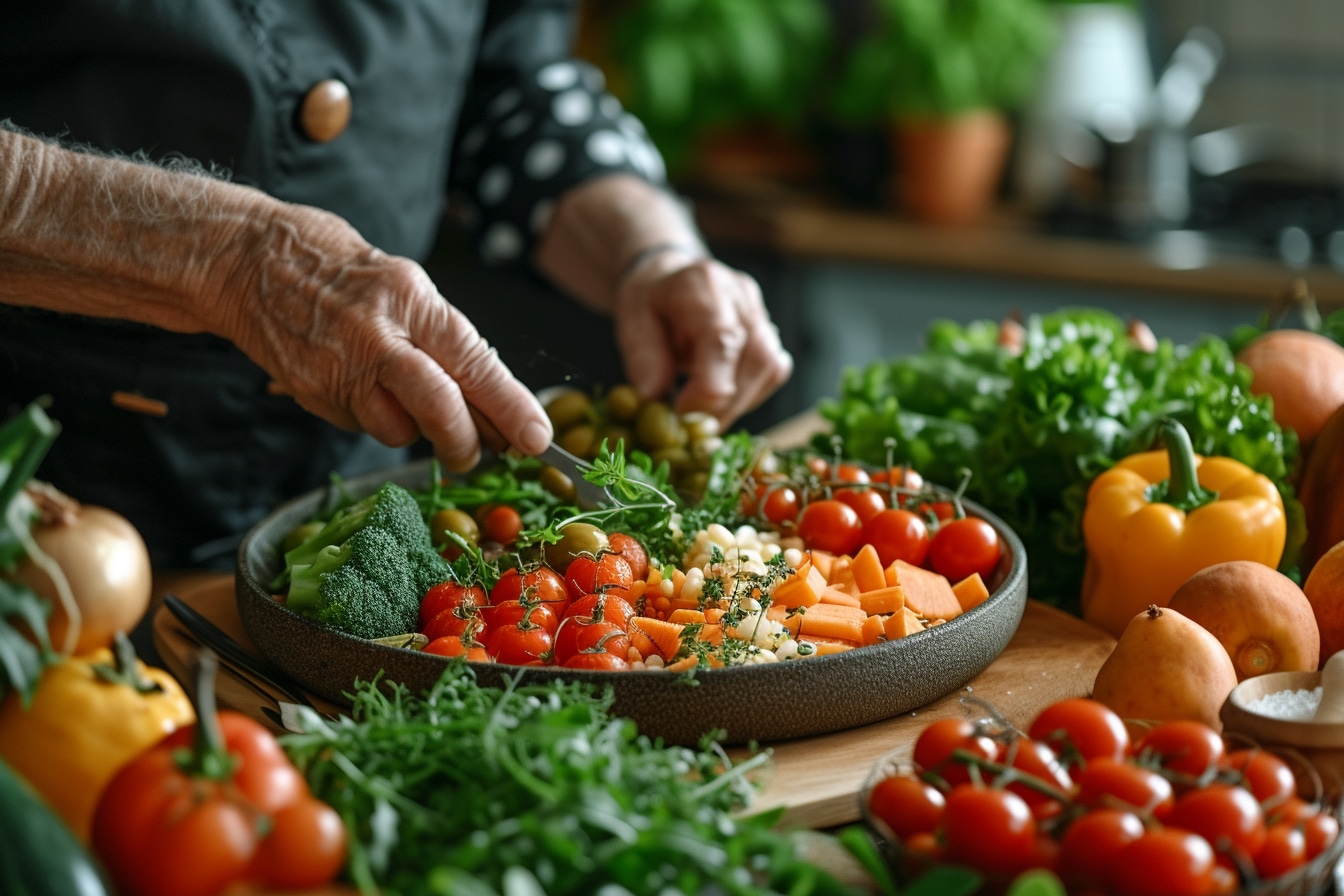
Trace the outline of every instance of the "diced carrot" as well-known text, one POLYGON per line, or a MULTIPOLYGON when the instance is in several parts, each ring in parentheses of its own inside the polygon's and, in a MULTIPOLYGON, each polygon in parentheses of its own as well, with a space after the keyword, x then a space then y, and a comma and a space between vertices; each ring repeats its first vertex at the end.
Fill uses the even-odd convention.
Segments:
POLYGON ((796 638, 800 632, 802 619, 802 614, 790 612, 790 608, 779 605, 773 604, 765 610, 767 618, 780 622, 796 638))
POLYGON ((924 630, 924 626, 916 614, 906 606, 899 611, 885 618, 884 630, 888 639, 893 640, 924 630))
POLYGON ((725 608, 721 607, 707 607, 703 612, 706 623, 718 623, 726 612, 725 608))
POLYGON ((819 637, 805 637, 801 640, 811 644, 815 651, 814 655, 821 656, 844 652, 860 646, 858 642, 842 639, 819 637))
POLYGON ((721 623, 707 623, 702 625, 697 636, 700 641, 703 641, 715 646, 722 645, 724 637, 723 627, 721 623))
POLYGON ((809 606, 818 603, 822 591, 826 586, 826 581, 814 565, 805 561, 795 573, 775 587, 772 597, 772 604, 788 607, 809 606))
POLYGON ((948 580, 940 574, 913 565, 899 559, 892 564, 897 568, 899 583, 904 589, 906 606, 925 619, 952 619, 962 613, 962 608, 948 580))
POLYGON ((832 566, 836 555, 830 552, 817 549, 812 549, 809 554, 812 565, 818 570, 826 581, 829 581, 832 566))
POLYGON ((674 569, 671 577, 672 583, 672 593, 669 597, 676 600, 681 594, 685 579, 685 573, 679 569, 674 569))
POLYGON ((851 565, 851 572, 855 583, 861 593, 887 587, 884 571, 878 554, 875 547, 871 544, 864 544, 854 556, 851 565))
MULTIPOLYGON (((697 667, 700 661, 699 657, 693 654, 669 664, 665 667, 667 671, 677 673, 691 670, 697 667)), ((722 661, 712 655, 706 656, 706 662, 710 667, 717 668, 723 666, 722 661)))
POLYGON ((900 585, 899 570, 895 561, 884 569, 884 577, 888 587, 900 585))
POLYGON ((699 610, 683 608, 679 608, 672 611, 666 620, 669 622, 683 625, 695 623, 703 624, 706 620, 705 614, 699 610))
POLYGON ((989 596, 989 591, 978 572, 975 572, 952 586, 953 591, 961 607, 963 612, 968 611, 984 602, 989 596))
POLYGON ((669 600, 669 610, 674 613, 679 610, 690 610, 699 611, 699 603, 698 599, 686 597, 674 597, 669 600))
POLYGON ((641 628, 632 624, 627 632, 632 651, 637 652, 643 660, 654 655, 661 655, 657 646, 641 628))
POLYGON ((853 558, 847 555, 841 555, 836 557, 832 564, 831 573, 827 580, 829 585, 838 589, 855 595, 859 593, 853 574, 853 558))
MULTIPOLYGON (((669 621, 644 617, 633 617, 630 623, 630 629, 632 633, 637 630, 653 643, 654 651, 665 660, 670 660, 681 651, 680 635, 685 626, 669 621)), ((647 658, 651 653, 640 650, 647 658)))
POLYGON ((905 605, 905 598, 904 589, 899 584, 869 591, 862 593, 858 599, 860 607, 870 615, 884 615, 899 612, 905 605))
POLYGON ((800 631, 802 636, 843 639, 857 643, 862 642, 862 627, 867 615, 861 609, 831 604, 819 604, 808 609, 802 616, 800 631))
POLYGON ((862 644, 866 646, 877 643, 885 638, 884 621, 883 616, 869 615, 862 624, 862 644))
POLYGON ((856 607, 861 607, 861 597, 839 589, 834 586, 828 585, 822 591, 820 597, 820 603, 856 607))

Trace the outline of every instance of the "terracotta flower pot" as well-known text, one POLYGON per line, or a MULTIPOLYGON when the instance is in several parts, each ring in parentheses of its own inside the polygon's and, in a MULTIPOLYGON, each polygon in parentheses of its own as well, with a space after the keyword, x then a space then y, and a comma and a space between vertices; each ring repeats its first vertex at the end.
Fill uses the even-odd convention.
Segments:
POLYGON ((1007 119, 996 111, 978 110, 947 119, 898 120, 891 129, 896 158, 895 199, 898 206, 917 219, 931 223, 947 225, 964 225, 981 221, 993 205, 1006 160, 1011 134, 1007 119))

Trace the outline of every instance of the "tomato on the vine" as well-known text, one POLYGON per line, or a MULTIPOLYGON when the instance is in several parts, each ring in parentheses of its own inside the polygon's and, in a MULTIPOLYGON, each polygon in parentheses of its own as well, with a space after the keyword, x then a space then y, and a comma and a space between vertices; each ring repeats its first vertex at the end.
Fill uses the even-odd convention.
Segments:
POLYGON ((1075 774, 1076 802, 1089 807, 1130 807, 1142 816, 1150 816, 1160 821, 1165 820, 1174 805, 1174 793, 1171 783, 1160 774, 1147 768, 1127 762, 1098 757, 1075 774))
POLYGON ((852 507, 833 499, 813 501, 804 507, 798 519, 797 534, 808 548, 822 550, 837 554, 852 554, 861 543, 862 522, 852 507))
POLYGON ((1271 810, 1296 796, 1296 781, 1292 770, 1282 758, 1265 750, 1256 748, 1245 748, 1228 753, 1224 760, 1225 767, 1240 773, 1243 785, 1249 790, 1264 809, 1271 810))
POLYGON ((525 620, 553 635, 559 626, 559 618, 549 604, 528 600, 508 600, 482 608, 481 612, 487 631, 487 640, 497 630, 517 626, 525 620))
POLYGON ((1143 834, 1145 827, 1140 818, 1131 811, 1113 808, 1098 808, 1081 815, 1069 825, 1060 841, 1059 873, 1066 884, 1098 888, 1111 878, 1110 868, 1121 850, 1143 834))
POLYGON ((612 550, 625 558, 630 567, 634 582, 648 578, 649 564, 648 553, 644 546, 635 538, 625 533, 618 532, 609 534, 609 543, 612 550))
POLYGON ((1072 698, 1059 701, 1042 710, 1031 724, 1028 733, 1031 738, 1050 744, 1066 767, 1077 766, 1099 756, 1121 761, 1125 757, 1130 741, 1123 719, 1105 704, 1086 698, 1072 698))
POLYGON ((884 568, 891 565, 895 560, 900 559, 915 566, 922 566, 927 556, 929 547, 929 537, 927 525, 923 519, 913 512, 903 509, 891 508, 882 511, 867 520, 863 527, 860 538, 861 542, 873 545, 884 568))
POLYGON ((544 564, 524 572, 514 567, 503 572, 490 592, 490 604, 520 600, 525 596, 546 604, 558 615, 563 612, 569 601, 569 596, 563 579, 559 573, 544 564))
POLYGON ((1163 722, 1140 736, 1133 749, 1137 756, 1156 759, 1164 768, 1193 780, 1201 779, 1223 760, 1226 750, 1222 737, 1209 726, 1195 720, 1172 720, 1163 722))
POLYGON ((563 663, 563 667, 570 669, 616 671, 628 670, 631 666, 626 659, 613 653, 602 650, 589 650, 577 653, 571 656, 563 663))
POLYGON ((630 621, 638 614, 633 606, 623 598, 615 594, 589 594, 571 603, 560 620, 570 617, 575 617, 595 621, 607 621, 615 624, 624 631, 629 631, 630 621))
POLYGON ((828 475, 831 479, 854 483, 868 483, 872 480, 866 469, 856 464, 846 463, 841 463, 833 467, 828 468, 828 475))
POLYGON ((1036 821, 1026 803, 1017 795, 1009 791, 969 784, 955 786, 947 796, 943 811, 942 826, 948 857, 952 860, 990 874, 1002 875, 1015 874, 1025 869, 1034 851, 1037 829, 1036 821))
POLYGON ((612 593, 622 597, 627 595, 634 579, 630 565, 621 554, 603 550, 597 556, 581 555, 573 559, 566 570, 564 580, 570 599, 576 600, 588 594, 603 592, 612 593))
POLYGON ((776 526, 795 523, 801 509, 801 497, 797 489, 783 481, 762 482, 756 486, 753 492, 744 492, 742 514, 750 518, 762 518, 776 526))
POLYGON ((912 753, 912 761, 922 770, 937 774, 950 784, 959 783, 969 779, 967 764, 953 755, 959 751, 982 760, 992 760, 997 752, 997 744, 992 738, 979 732, 977 725, 968 719, 958 718, 948 718, 934 721, 924 728, 915 741, 912 753))
POLYGON ((544 664, 553 644, 553 634, 540 626, 524 620, 514 624, 492 629, 486 638, 486 651, 495 661, 503 664, 523 666, 544 664))
POLYGON ((443 610, 421 628, 421 632, 431 641, 444 637, 465 635, 470 631, 478 634, 484 630, 485 625, 480 608, 472 606, 459 606, 459 607, 443 610))
POLYGON ((837 500, 850 506, 857 514, 861 523, 866 523, 881 512, 887 509, 887 503, 881 492, 873 488, 856 489, 852 488, 843 488, 835 491, 833 497, 837 500))
POLYGON ((868 799, 868 806, 871 813, 883 822, 903 841, 915 834, 935 831, 940 823, 946 800, 940 791, 917 777, 907 774, 895 774, 884 778, 871 788, 868 799))
POLYGON ((979 573, 982 579, 988 580, 998 564, 1002 553, 1002 547, 996 530, 987 522, 977 517, 966 517, 941 523, 930 538, 928 564, 936 571, 955 583, 975 573, 979 573))
MULTIPOLYGON (((1073 784, 1072 778, 1055 753, 1046 743, 1027 737, 1019 737, 1002 747, 997 757, 998 761, 1054 789, 1059 796, 1066 798, 1073 784)), ((1053 815, 1063 808, 1060 800, 1025 782, 1016 782, 1007 784, 1006 788, 1023 798, 1036 816, 1053 815)))
POLYGON ((444 610, 452 610, 462 606, 470 608, 483 606, 487 603, 484 589, 478 585, 466 585, 452 580, 432 586, 421 600, 419 607, 418 621, 422 631, 427 624, 444 610))
POLYGON ((1153 896, 1157 894, 1202 894, 1214 892, 1215 854, 1210 844, 1198 835, 1175 828, 1156 828, 1144 832, 1140 837, 1123 847, 1111 867, 1112 874, 1111 885, 1117 896, 1153 896))
POLYGON ((1249 861, 1264 845, 1266 837, 1266 826, 1263 812, 1252 794, 1243 787, 1217 783, 1191 790, 1178 799, 1168 820, 1171 825, 1191 831, 1202 836, 1212 844, 1218 844, 1221 851, 1235 850, 1238 856, 1249 861))
POLYGON ((558 665, 566 665, 573 656, 598 649, 625 659, 629 656, 630 644, 626 630, 612 622, 594 621, 584 617, 571 616, 566 618, 556 634, 553 644, 553 662, 558 665))
POLYGON ((483 662, 488 661, 489 657, 484 647, 476 641, 465 642, 462 637, 455 635, 450 635, 432 639, 422 648, 422 652, 447 657, 464 656, 467 660, 483 662))
POLYGON ((1257 873, 1264 878, 1278 877, 1290 872, 1299 867, 1307 861, 1306 836, 1300 828, 1284 824, 1274 824, 1267 829, 1264 845, 1254 857, 1254 863, 1257 873))

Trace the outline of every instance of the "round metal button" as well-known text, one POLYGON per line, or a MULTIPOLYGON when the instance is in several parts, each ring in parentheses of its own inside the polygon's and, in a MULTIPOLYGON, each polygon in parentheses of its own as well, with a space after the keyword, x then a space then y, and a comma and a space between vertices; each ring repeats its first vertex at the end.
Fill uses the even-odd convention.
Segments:
POLYGON ((341 80, 329 79, 315 84, 304 97, 299 112, 299 123, 303 132, 309 139, 320 143, 329 142, 341 134, 348 125, 351 113, 351 99, 348 87, 341 80))

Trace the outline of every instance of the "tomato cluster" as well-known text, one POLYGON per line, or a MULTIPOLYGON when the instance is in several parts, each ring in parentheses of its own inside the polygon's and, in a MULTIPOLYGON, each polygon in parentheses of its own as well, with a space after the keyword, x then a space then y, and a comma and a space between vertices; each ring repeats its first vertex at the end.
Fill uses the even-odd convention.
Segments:
POLYGON ((987 521, 959 514, 957 503, 926 487, 919 473, 903 465, 873 472, 853 463, 830 463, 812 456, 797 471, 757 471, 745 484, 742 499, 743 514, 801 538, 807 548, 837 554, 852 554, 863 544, 873 544, 884 567, 899 559, 916 566, 927 567, 956 583, 974 573, 989 581, 1003 553, 997 532, 987 521))
POLYGON ((545 564, 504 570, 487 595, 482 586, 449 581, 432 587, 421 601, 419 615, 420 630, 429 640, 423 651, 444 656, 465 656, 470 660, 499 662, 514 665, 553 665, 573 668, 618 670, 629 668, 629 620, 637 614, 632 589, 648 572, 647 554, 637 540, 618 532, 609 537, 610 547, 572 557, 562 573, 545 564))
POLYGON ((1172 720, 1134 733, 1103 703, 1081 698, 1061 701, 1045 709, 1025 732, 989 722, 958 718, 933 721, 916 739, 910 764, 883 777, 867 792, 867 811, 883 825, 913 869, 947 861, 1003 880, 1035 867, 1053 871, 1071 891, 1126 896, 1141 894, 1229 894, 1260 880, 1276 879, 1302 868, 1333 845, 1341 829, 1335 813, 1300 797, 1295 770, 1280 756, 1258 748, 1230 745, 1206 724, 1172 720))

